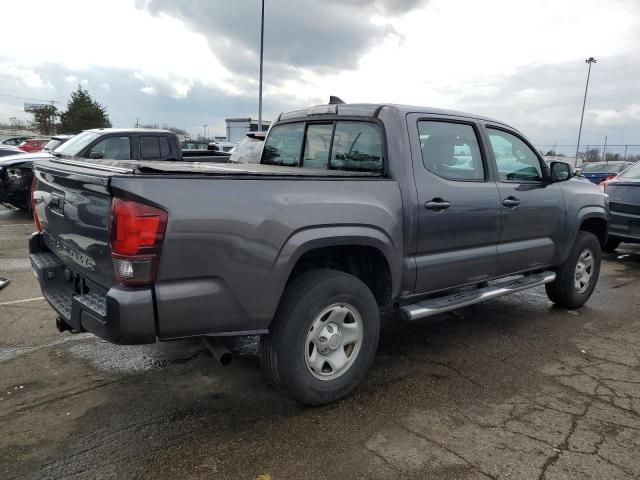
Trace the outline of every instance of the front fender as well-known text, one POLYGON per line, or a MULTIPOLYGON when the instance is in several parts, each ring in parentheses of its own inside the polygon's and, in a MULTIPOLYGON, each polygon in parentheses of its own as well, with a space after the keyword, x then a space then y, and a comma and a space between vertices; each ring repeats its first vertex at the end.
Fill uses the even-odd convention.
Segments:
POLYGON ((567 259, 572 248, 575 242, 581 226, 586 220, 594 218, 602 220, 606 223, 607 220, 606 207, 598 205, 588 205, 579 209, 574 221, 572 221, 567 229, 567 238, 560 253, 559 264, 562 264, 567 259))

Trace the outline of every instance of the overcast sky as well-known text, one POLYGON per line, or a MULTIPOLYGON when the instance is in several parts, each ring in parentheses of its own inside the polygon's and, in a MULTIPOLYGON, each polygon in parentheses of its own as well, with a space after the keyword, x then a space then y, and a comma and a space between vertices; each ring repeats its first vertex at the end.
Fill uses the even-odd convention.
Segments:
MULTIPOLYGON (((521 129, 537 144, 575 144, 587 70, 584 59, 592 55, 599 60, 593 68, 582 143, 601 143, 607 134, 609 143, 640 143, 640 0, 266 0, 265 31, 265 118, 273 118, 278 112, 324 102, 332 93, 350 102, 391 102, 451 108, 496 117, 521 129)), ((22 111, 23 100, 10 96, 57 101, 64 109, 70 93, 80 83, 107 108, 114 126, 134 126, 137 117, 144 123, 164 123, 200 133, 205 123, 212 134, 224 134, 224 117, 257 116, 257 89, 260 11, 260 0, 20 0, 4 5, 3 26, 0 30, 0 120, 30 117, 22 111)))

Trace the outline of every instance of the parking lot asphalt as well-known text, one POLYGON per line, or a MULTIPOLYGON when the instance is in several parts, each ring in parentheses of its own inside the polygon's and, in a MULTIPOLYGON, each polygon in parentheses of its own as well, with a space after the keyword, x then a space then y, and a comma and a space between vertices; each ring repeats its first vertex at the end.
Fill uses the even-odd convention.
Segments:
POLYGON ((26 241, 32 228, 29 216, 0 208, 0 275, 12 280, 0 293, 0 479, 39 478, 348 479, 352 478, 455 479, 640 479, 640 248, 623 245, 615 255, 605 255, 601 276, 593 297, 581 310, 569 311, 553 307, 540 288, 412 324, 385 320, 375 363, 361 386, 345 400, 320 408, 304 408, 268 384, 261 371, 251 340, 236 343, 234 363, 223 369, 196 340, 144 346, 113 346, 87 334, 57 333, 54 313, 43 300, 26 258, 26 241))

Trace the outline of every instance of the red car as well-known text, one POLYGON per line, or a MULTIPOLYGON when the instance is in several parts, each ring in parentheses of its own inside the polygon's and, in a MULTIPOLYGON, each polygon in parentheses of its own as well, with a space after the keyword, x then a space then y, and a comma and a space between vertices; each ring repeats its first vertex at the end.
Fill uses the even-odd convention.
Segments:
POLYGON ((48 142, 48 139, 28 139, 17 146, 22 150, 29 153, 33 153, 41 151, 48 142))

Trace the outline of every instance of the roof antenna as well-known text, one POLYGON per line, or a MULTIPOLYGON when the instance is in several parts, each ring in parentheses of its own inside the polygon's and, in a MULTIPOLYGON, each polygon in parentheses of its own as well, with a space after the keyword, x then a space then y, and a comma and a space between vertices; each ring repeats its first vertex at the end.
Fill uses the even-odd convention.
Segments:
POLYGON ((345 102, 343 100, 336 96, 331 95, 329 100, 329 104, 345 104, 345 102))

